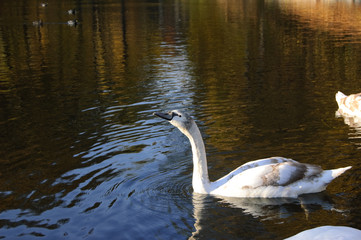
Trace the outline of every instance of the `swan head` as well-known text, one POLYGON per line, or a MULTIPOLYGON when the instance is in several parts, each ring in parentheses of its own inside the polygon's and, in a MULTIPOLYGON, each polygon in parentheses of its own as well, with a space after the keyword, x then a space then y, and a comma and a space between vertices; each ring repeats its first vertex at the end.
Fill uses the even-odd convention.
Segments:
POLYGON ((195 123, 191 116, 188 114, 182 111, 178 110, 173 110, 167 113, 162 113, 158 112, 154 113, 154 115, 159 117, 168 121, 174 126, 178 128, 181 132, 187 135, 186 133, 190 131, 191 128, 195 123))

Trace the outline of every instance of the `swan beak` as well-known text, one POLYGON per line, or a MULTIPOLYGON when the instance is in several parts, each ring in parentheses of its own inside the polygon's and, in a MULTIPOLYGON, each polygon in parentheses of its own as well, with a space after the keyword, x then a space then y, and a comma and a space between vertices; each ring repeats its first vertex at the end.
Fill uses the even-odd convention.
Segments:
POLYGON ((170 121, 173 119, 174 114, 162 113, 156 112, 152 114, 156 116, 157 116, 163 119, 170 121))

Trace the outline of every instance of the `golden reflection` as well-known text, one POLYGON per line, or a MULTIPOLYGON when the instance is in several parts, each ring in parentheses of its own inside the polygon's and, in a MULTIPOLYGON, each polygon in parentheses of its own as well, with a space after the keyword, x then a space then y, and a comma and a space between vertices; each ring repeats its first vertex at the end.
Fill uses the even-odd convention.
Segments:
POLYGON ((202 85, 202 91, 198 93, 204 95, 204 102, 203 106, 208 117, 205 121, 205 125, 217 131, 207 133, 210 137, 207 141, 211 145, 224 150, 233 150, 230 143, 240 140, 237 129, 242 129, 243 119, 248 119, 244 106, 240 106, 240 101, 247 96, 247 87, 245 87, 245 80, 247 52, 247 48, 249 44, 247 37, 249 29, 254 27, 245 23, 241 20, 247 16, 255 16, 257 4, 253 1, 246 3, 242 1, 217 1, 216 4, 210 4, 200 7, 190 7, 190 15, 193 20, 190 22, 189 33, 190 38, 188 52, 190 60, 195 63, 194 70, 196 72, 198 83, 202 85), (221 118, 227 113, 228 118, 239 119, 239 121, 235 122, 232 129, 229 128, 229 122, 221 118))
MULTIPOLYGON (((293 0, 295 1, 280 0, 276 1, 268 0, 267 4, 278 3, 280 8, 287 14, 291 14, 297 16, 299 21, 307 23, 309 28, 318 29, 324 31, 328 31, 336 36, 345 37, 344 34, 359 35, 361 34, 361 6, 359 2, 351 1, 314 0, 293 0)), ((358 43, 361 39, 357 39, 358 43)))
POLYGON ((105 49, 105 45, 106 41, 102 38, 102 28, 101 23, 99 17, 99 10, 95 8, 94 13, 94 28, 95 28, 93 40, 94 48, 94 58, 96 71, 97 75, 97 79, 99 86, 100 94, 102 95, 106 95, 110 92, 109 91, 107 84, 106 85, 108 79, 107 78, 106 74, 107 70, 106 71, 106 66, 105 55, 106 57, 105 49))
POLYGON ((336 89, 340 89, 345 83, 345 79, 357 79, 359 66, 359 46, 355 44, 347 44, 351 41, 356 42, 361 28, 361 6, 355 3, 342 1, 276 1, 235 1, 229 0, 207 5, 201 8, 194 5, 190 8, 190 17, 188 54, 190 61, 195 63, 193 67, 197 82, 201 88, 196 89, 196 95, 202 96, 202 106, 205 117, 201 119, 206 127, 206 145, 220 152, 217 156, 210 154, 210 161, 215 171, 227 162, 229 169, 238 166, 240 162, 275 155, 292 156, 297 159, 304 156, 304 149, 297 144, 307 139, 310 144, 309 148, 314 149, 313 143, 319 143, 321 134, 325 141, 320 147, 325 154, 330 154, 332 142, 328 140, 335 130, 331 127, 327 129, 316 129, 311 135, 304 124, 311 119, 319 119, 324 117, 319 109, 324 109, 332 115, 334 111, 329 104, 333 94, 329 94, 330 85, 334 84, 336 89), (244 161, 240 155, 248 155, 244 161))

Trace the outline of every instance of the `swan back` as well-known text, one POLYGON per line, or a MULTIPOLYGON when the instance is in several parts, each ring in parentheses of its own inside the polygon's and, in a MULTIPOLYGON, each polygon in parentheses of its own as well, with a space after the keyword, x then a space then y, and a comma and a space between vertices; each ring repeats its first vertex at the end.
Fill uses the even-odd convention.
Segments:
POLYGON ((339 107, 338 112, 340 114, 347 117, 355 116, 357 117, 361 117, 361 93, 356 94, 352 94, 348 96, 339 91, 339 92, 336 93, 335 97, 339 107))
MULTIPOLYGON (((275 163, 271 163, 272 160, 279 160, 277 159, 270 158, 270 164, 252 167, 242 171, 235 171, 223 178, 213 183, 212 186, 211 194, 217 195, 241 197, 259 197, 276 198, 283 197, 296 198, 300 195, 310 193, 320 192, 326 189, 327 185, 334 179, 350 168, 351 167, 342 168, 331 170, 323 170, 317 165, 299 163, 299 162, 286 159, 284 162, 275 163)), ((262 162, 266 162, 265 158, 262 162)))

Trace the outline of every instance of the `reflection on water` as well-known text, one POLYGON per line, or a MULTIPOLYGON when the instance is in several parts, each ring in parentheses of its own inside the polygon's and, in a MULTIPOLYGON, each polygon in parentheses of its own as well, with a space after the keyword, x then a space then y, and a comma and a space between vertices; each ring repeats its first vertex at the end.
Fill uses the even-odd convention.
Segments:
POLYGON ((239 238, 252 239, 252 238, 264 236, 264 226, 256 219, 246 214, 242 214, 242 209, 233 208, 221 204, 216 199, 206 195, 197 194, 193 194, 192 202, 193 204, 194 227, 189 239, 203 239, 208 236, 215 239, 235 239, 239 238), (234 234, 230 234, 230 230, 235 232, 234 234), (246 230, 243 226, 247 226, 246 230), (250 229, 254 229, 254 231, 250 231, 250 229))
POLYGON ((359 19, 360 4, 356 1, 210 1, 206 4, 200 1, 49 1, 47 8, 41 8, 38 1, 5 1, 0 2, 0 151, 0 237, 29 239, 43 237, 51 239, 74 238, 139 239, 149 236, 160 239, 183 239, 192 236, 197 239, 221 238, 236 239, 240 236, 258 239, 283 238, 317 225, 347 225, 361 229, 359 200, 361 196, 359 160, 361 153, 347 137, 353 130, 334 118, 335 107, 334 93, 339 90, 355 93, 359 83, 361 54, 359 19), (327 188, 327 196, 320 199, 269 202, 228 199, 192 195, 191 183, 192 163, 188 140, 176 129, 152 116, 153 111, 185 108, 195 117, 205 139, 210 176, 217 179, 247 161, 278 155, 320 165, 325 169, 351 165, 355 166, 327 188), (65 23, 72 19, 78 19, 80 24, 72 28, 65 23), (67 13, 68 9, 76 9, 74 16, 67 13), (35 27, 32 23, 41 20, 43 24, 35 27))
POLYGON ((352 129, 353 128, 357 129, 361 127, 361 119, 358 117, 354 116, 350 116, 343 114, 339 111, 336 111, 335 116, 338 118, 343 118, 345 124, 349 125, 352 129))
POLYGON ((353 142, 357 147, 357 149, 361 149, 361 119, 358 117, 352 116, 348 116, 343 114, 338 111, 336 111, 335 116, 338 118, 342 118, 345 124, 347 124, 350 128, 348 135, 348 137, 352 143, 353 142))
MULTIPOLYGON (((359 1, 346 0, 344 1, 332 1, 326 0, 322 1, 308 0, 295 0, 291 1, 281 0, 276 2, 280 3, 281 8, 287 14, 295 15, 297 21, 300 21, 305 27, 324 32, 333 36, 332 41, 343 41, 339 44, 343 45, 345 42, 354 43, 360 43, 361 39, 361 31, 360 27, 361 21, 361 9, 359 1)), ((269 3, 273 3, 276 1, 266 1, 269 3)))
MULTIPOLYGON (((273 221, 278 224, 285 224, 287 219, 291 219, 297 215, 302 216, 302 212, 304 219, 308 220, 312 213, 319 211, 325 211, 332 212, 340 216, 348 214, 344 211, 339 209, 335 209, 332 199, 324 193, 304 195, 296 199, 252 199, 213 197, 205 195, 193 193, 192 204, 193 202, 193 214, 195 221, 192 236, 188 239, 198 239, 204 236, 212 236, 216 239, 223 238, 235 238, 232 236, 226 236, 216 228, 218 222, 223 218, 219 216, 226 217, 222 220, 226 221, 230 218, 238 217, 243 219, 235 220, 238 224, 243 221, 247 226, 248 229, 258 229, 262 228, 262 223, 269 221, 273 221), (218 208, 217 212, 214 208, 218 208), (260 222, 255 219, 261 220, 260 222)), ((262 236, 262 232, 257 234, 246 232, 236 236, 248 239, 252 237, 261 238, 267 238, 270 236, 262 236)), ((233 227, 233 222, 222 223, 228 227, 233 227)), ((284 238, 290 234, 285 232, 284 238)))
POLYGON ((245 213, 251 214, 253 217, 258 218, 260 217, 266 220, 269 220, 277 218, 286 218, 291 216, 295 211, 300 212, 298 211, 303 210, 306 218, 308 217, 309 212, 312 212, 312 209, 318 209, 331 210, 333 209, 333 205, 330 199, 325 193, 321 193, 319 194, 312 194, 300 196, 298 199, 287 199, 283 198, 269 199, 253 199, 231 198, 226 198, 222 199, 222 202, 230 204, 230 206, 239 208, 243 209, 245 213), (295 208, 301 208, 298 210, 295 208))

